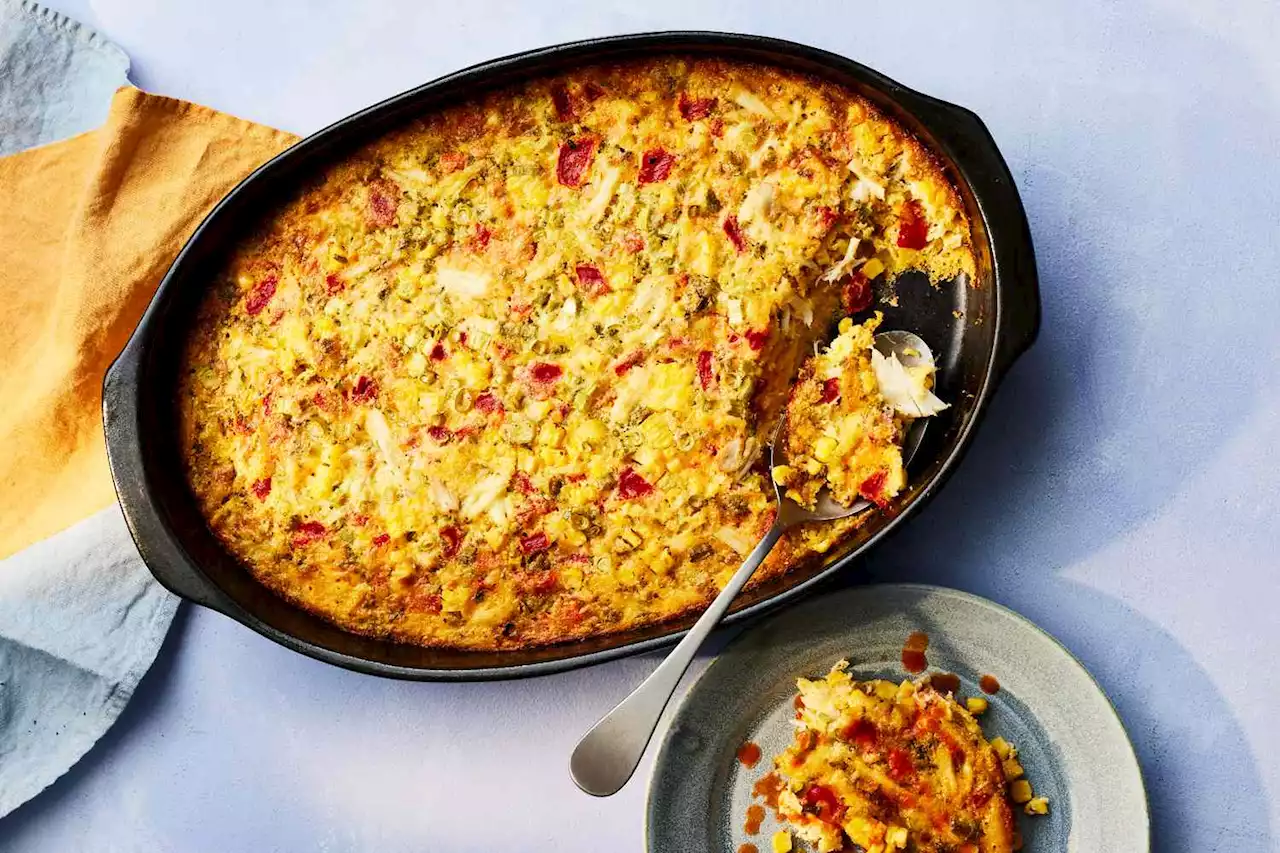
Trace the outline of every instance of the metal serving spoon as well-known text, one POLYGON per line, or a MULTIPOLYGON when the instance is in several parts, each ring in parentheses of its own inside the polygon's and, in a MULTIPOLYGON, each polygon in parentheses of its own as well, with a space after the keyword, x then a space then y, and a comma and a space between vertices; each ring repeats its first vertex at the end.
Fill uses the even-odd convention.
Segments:
MULTIPOLYGON (((872 505, 863 499, 848 508, 835 502, 824 488, 811 511, 794 502, 773 482, 779 510, 771 528, 673 651, 644 682, 592 727, 577 744, 570 759, 570 773, 577 786, 588 794, 604 797, 616 793, 630 780, 678 683, 698 649, 727 612, 733 600, 789 528, 802 523, 835 520, 854 515, 872 505)), ((932 360, 932 353, 922 339, 910 332, 890 331, 875 335, 875 348, 886 356, 896 354, 904 366, 932 360)), ((903 460, 907 464, 920 445, 925 419, 914 421, 903 441, 903 460)), ((770 469, 785 462, 781 422, 769 445, 770 469)))

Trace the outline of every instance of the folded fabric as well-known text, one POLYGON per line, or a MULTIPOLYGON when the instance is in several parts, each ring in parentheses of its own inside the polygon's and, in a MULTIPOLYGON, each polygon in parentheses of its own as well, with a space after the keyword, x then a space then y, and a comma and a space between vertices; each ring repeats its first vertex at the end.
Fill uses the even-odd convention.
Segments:
POLYGON ((195 227, 219 199, 254 168, 297 140, 294 136, 189 103, 124 88, 115 95, 106 124, 98 131, 0 160, 0 257, 7 259, 0 290, 0 440, 6 452, 0 460, 0 557, 6 556, 110 505, 115 500, 106 460, 100 412, 103 374, 129 337, 167 267, 195 227))
POLYGON ((214 204, 247 173, 295 141, 296 137, 192 104, 122 88, 113 97, 106 120, 100 129, 0 160, 0 258, 0 400, 0 567, 0 816, 13 809, 64 773, 112 724, 155 655, 177 604, 147 574, 115 505, 102 432, 101 391, 104 372, 124 344, 177 251, 214 204))
POLYGON ((88 27, 28 0, 0 0, 0 156, 68 137, 97 127, 105 120, 112 93, 127 82, 129 59, 122 50, 88 27))
POLYGON ((116 720, 156 655, 174 615, 178 600, 156 583, 142 564, 118 507, 112 507, 0 563, 0 769, 0 817, 8 813, 47 787, 84 755, 116 720))

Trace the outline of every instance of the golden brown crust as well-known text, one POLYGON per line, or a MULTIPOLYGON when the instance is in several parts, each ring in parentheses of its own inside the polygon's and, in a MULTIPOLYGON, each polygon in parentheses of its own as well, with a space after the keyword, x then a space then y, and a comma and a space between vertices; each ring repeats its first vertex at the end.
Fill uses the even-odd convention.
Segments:
MULTIPOLYGON (((682 616, 705 606, 771 521, 771 493, 758 453, 791 374, 849 279, 919 268, 937 279, 972 270, 968 224, 947 179, 918 144, 856 97, 824 82, 766 67, 674 57, 585 69, 500 92, 412 123, 337 164, 266 220, 217 276, 187 348, 177 402, 188 479, 213 532, 261 582, 292 602, 351 631, 425 645, 488 649, 528 647, 611 633, 682 616), (898 245, 913 226, 921 248, 898 245)), ((754 579, 761 584, 833 545, 860 521, 791 534, 754 579)))

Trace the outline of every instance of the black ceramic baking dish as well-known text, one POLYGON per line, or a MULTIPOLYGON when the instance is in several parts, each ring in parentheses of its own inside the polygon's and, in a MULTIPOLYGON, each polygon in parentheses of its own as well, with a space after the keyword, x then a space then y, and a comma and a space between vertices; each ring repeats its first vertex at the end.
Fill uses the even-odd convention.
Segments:
POLYGON ((357 671, 420 680, 480 680, 542 674, 582 666, 676 642, 695 617, 608 636, 532 650, 479 652, 424 648, 350 634, 285 602, 257 583, 207 530, 185 481, 176 443, 174 391, 181 347, 201 295, 234 239, 320 168, 405 121, 494 88, 583 65, 660 54, 708 55, 769 64, 822 77, 863 95, 921 139, 937 155, 960 190, 974 226, 979 275, 969 286, 957 281, 938 289, 911 275, 897 281, 898 305, 886 308, 885 328, 914 330, 930 343, 939 359, 939 395, 954 405, 931 423, 911 468, 909 489, 835 552, 743 594, 729 620, 741 620, 795 600, 820 580, 837 572, 909 518, 942 484, 960 460, 1001 377, 1038 334, 1039 312, 1037 273, 1025 213, 1010 174, 988 130, 972 111, 917 93, 849 59, 803 45, 763 37, 703 32, 669 32, 602 38, 531 51, 468 68, 377 104, 310 136, 254 172, 222 200, 191 237, 164 278, 132 338, 105 376, 104 415, 110 464, 122 509, 142 556, 157 579, 176 594, 221 612, 295 651, 357 671))

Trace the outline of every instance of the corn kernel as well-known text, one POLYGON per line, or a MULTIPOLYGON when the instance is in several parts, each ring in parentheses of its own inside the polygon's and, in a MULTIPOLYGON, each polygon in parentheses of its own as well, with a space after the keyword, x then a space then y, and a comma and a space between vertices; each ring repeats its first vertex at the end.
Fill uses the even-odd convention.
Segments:
POLYGON ((886 831, 885 842, 888 849, 899 848, 905 848, 908 838, 908 831, 905 827, 897 826, 893 826, 886 831))
POLYGON ((409 375, 416 377, 421 376, 425 370, 426 364, 426 358, 419 352, 415 352, 406 363, 406 369, 409 375))
POLYGON ((1010 788, 1010 798, 1016 803, 1021 804, 1029 802, 1032 798, 1033 794, 1031 786, 1024 778, 1013 782, 1010 788))
POLYGON ((1017 779, 1025 774, 1024 769, 1016 757, 1011 757, 1002 762, 1002 767, 1006 780, 1012 780, 1017 779))
POLYGON ((997 754, 1001 759, 1005 759, 1010 756, 1012 749, 1008 742, 1001 737, 996 737, 989 742, 997 754))
POLYGON ((845 821, 844 828, 854 843, 864 847, 870 844, 870 840, 881 824, 861 816, 852 816, 845 821))
POLYGON ((814 442, 813 453, 814 457, 823 462, 829 461, 837 446, 837 442, 833 439, 825 435, 820 437, 814 442))
POLYGON ((874 688, 876 696, 883 700, 889 701, 893 699, 897 692, 897 685, 891 681, 885 680, 877 680, 874 684, 874 688))
POLYGON ((771 845, 774 853, 789 853, 792 849, 792 839, 790 833, 785 830, 781 830, 772 835, 771 845))
POLYGON ((1024 808, 1025 813, 1029 815, 1045 815, 1049 813, 1048 799, 1044 797, 1036 797, 1029 800, 1026 804, 1024 808))
POLYGON ((989 704, 985 698, 981 697, 970 697, 966 699, 966 707, 969 712, 974 715, 980 715, 984 713, 988 710, 989 704))

